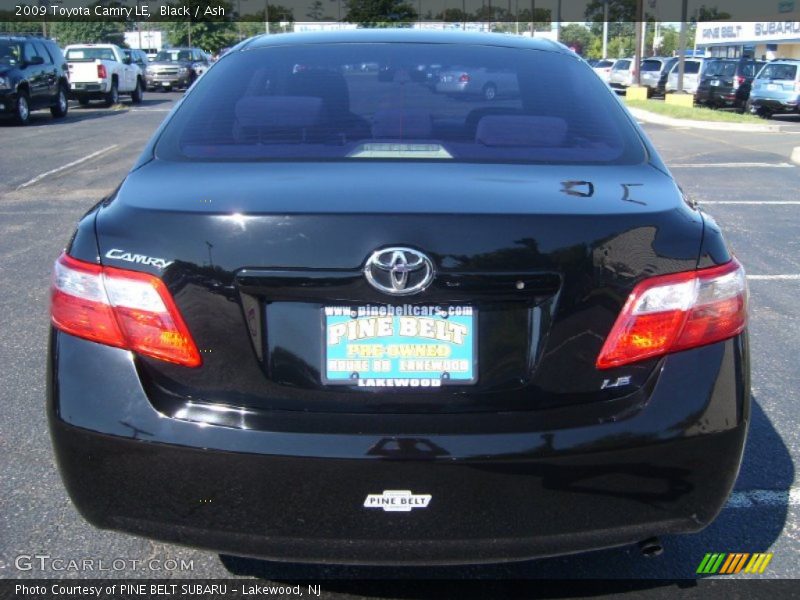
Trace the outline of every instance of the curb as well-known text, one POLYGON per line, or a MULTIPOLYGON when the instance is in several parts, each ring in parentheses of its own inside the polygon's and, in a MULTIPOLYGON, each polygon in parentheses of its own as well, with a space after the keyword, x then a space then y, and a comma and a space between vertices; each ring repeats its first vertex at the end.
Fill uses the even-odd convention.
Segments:
POLYGON ((638 120, 650 123, 664 125, 674 127, 684 127, 709 130, 742 132, 753 133, 776 133, 781 131, 780 125, 774 124, 753 124, 722 122, 705 121, 682 119, 678 119, 661 115, 637 108, 627 107, 631 114, 638 120))
POLYGON ((800 146, 796 147, 794 147, 791 155, 790 160, 794 163, 800 165, 800 146))

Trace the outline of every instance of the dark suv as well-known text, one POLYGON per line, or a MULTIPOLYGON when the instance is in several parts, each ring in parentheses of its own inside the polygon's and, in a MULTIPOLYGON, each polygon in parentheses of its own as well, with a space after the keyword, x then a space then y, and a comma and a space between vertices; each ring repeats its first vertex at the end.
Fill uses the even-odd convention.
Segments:
POLYGON ((54 118, 64 117, 68 110, 68 72, 66 62, 60 49, 53 40, 28 36, 14 36, 2 35, 0 39, 0 115, 11 115, 18 124, 24 125, 28 123, 31 111, 49 108, 54 118))
POLYGON ((719 59, 709 61, 702 73, 695 96, 695 101, 699 104, 704 104, 715 108, 728 107, 734 107, 738 112, 743 112, 750 94, 752 82, 756 74, 765 63, 760 61, 731 59, 719 59))

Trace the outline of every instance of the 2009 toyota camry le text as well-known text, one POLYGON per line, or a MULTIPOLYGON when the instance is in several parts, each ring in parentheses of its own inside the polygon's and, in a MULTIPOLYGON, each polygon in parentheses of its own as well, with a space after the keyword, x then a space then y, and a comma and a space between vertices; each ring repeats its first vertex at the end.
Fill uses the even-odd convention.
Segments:
POLYGON ((118 189, 87 213, 54 268, 48 382, 49 423, 62 479, 81 515, 96 526, 243 556, 321 563, 446 564, 517 560, 641 542, 663 534, 694 533, 711 523, 727 500, 739 468, 750 415, 746 276, 713 221, 684 196, 651 144, 614 94, 577 55, 555 42, 498 35, 388 30, 262 36, 242 42, 201 76, 163 123, 118 189))

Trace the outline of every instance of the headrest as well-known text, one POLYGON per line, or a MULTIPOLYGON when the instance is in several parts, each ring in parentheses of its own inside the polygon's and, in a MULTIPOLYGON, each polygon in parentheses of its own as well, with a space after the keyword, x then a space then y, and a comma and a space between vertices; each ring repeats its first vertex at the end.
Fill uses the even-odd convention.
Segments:
POLYGON ((554 147, 563 146, 566 137, 567 127, 565 120, 560 118, 554 117, 519 115, 492 115, 484 117, 479 121, 476 136, 476 142, 487 146, 504 147, 554 147))
POLYGON ((320 98, 329 115, 334 118, 349 113, 350 107, 349 89, 344 76, 340 73, 333 71, 318 69, 302 70, 292 74, 287 83, 287 94, 320 98))
POLYGON ((431 137, 432 131, 432 120, 430 111, 422 109, 393 109, 376 111, 373 117, 372 130, 372 137, 380 138, 422 139, 431 137))
POLYGON ((235 106, 236 123, 241 127, 279 130, 296 129, 309 127, 319 124, 322 120, 322 102, 321 98, 302 96, 251 96, 240 99, 235 106))

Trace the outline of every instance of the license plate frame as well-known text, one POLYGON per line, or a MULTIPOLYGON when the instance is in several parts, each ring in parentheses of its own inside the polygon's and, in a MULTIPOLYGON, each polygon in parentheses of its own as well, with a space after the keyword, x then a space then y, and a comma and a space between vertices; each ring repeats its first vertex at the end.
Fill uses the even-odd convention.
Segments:
MULTIPOLYGON (((445 386, 474 386, 478 380, 478 331, 479 321, 477 307, 462 305, 403 305, 383 304, 323 306, 320 311, 321 336, 320 375, 323 385, 352 386, 382 390, 422 391, 445 386), (347 332, 341 334, 338 342, 333 345, 329 326, 375 318, 383 319, 384 328, 388 319, 391 324, 391 335, 373 336, 350 340, 347 332), (413 321, 418 329, 423 327, 423 320, 433 321, 433 325, 425 326, 436 332, 448 331, 448 323, 454 324, 453 329, 462 332, 463 339, 461 344, 423 336, 408 335, 409 323, 401 324, 401 318, 413 321), (425 366, 437 366, 436 360, 452 369, 409 370, 400 367, 403 361, 432 361, 425 366), (440 353, 443 346, 449 350, 448 356, 413 356, 420 346, 435 347, 440 353), (343 361, 362 362, 356 369, 343 368, 331 369, 332 366, 348 367, 357 365, 333 365, 328 361, 343 361), (358 356, 347 357, 350 343, 360 346, 358 356), (374 361, 383 361, 379 371, 374 361), (406 335, 400 335, 402 326, 406 328, 406 335), (392 346, 398 349, 393 354, 392 346)), ((454 338, 460 337, 451 331, 454 338)), ((360 324, 352 326, 357 330, 360 324)), ((340 326, 336 334, 343 330, 340 326)))

